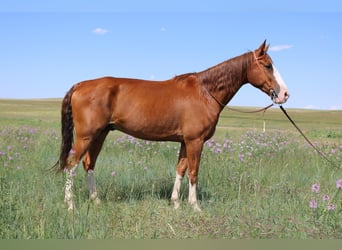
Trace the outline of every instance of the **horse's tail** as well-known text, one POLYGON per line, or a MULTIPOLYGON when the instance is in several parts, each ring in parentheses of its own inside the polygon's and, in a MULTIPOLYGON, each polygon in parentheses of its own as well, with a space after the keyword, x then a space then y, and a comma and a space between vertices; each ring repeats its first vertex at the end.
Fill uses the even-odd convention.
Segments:
POLYGON ((55 165, 54 167, 57 171, 58 172, 62 172, 65 168, 67 165, 67 159, 72 148, 73 141, 74 137, 74 127, 72 111, 71 100, 73 92, 74 92, 75 86, 73 86, 67 93, 64 98, 62 103, 61 114, 61 128, 62 140, 61 145, 60 156, 58 161, 55 165))

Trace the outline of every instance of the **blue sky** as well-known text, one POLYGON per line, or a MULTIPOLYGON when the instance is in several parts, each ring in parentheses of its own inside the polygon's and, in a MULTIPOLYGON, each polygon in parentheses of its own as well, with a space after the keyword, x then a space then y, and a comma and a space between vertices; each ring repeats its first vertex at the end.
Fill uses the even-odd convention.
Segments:
MULTIPOLYGON (((342 81, 339 74, 342 70, 342 2, 337 0, 315 1, 310 2, 290 0, 282 2, 273 0, 243 1, 212 0, 208 1, 151 1, 135 1, 131 0, 119 1, 99 0, 95 1, 83 0, 73 1, 3 0, 0 7, 0 76, 0 98, 43 98, 62 97, 73 84, 83 80, 105 76, 127 77, 160 80, 167 79, 182 73, 200 71, 235 56, 257 48, 265 38, 271 44, 270 55, 288 86, 291 97, 285 106, 295 108, 342 109, 342 81)), ((244 86, 229 104, 241 106, 264 106, 270 103, 269 97, 250 86, 244 86)))

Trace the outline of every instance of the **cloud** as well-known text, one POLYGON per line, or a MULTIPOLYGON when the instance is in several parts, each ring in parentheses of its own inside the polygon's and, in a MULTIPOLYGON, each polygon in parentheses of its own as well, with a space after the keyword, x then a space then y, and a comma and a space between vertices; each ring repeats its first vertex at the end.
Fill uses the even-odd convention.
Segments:
POLYGON ((278 52, 279 51, 291 49, 293 46, 294 45, 283 44, 285 45, 278 45, 272 46, 270 47, 270 51, 278 52))
POLYGON ((302 108, 306 109, 317 109, 317 107, 313 105, 307 105, 302 108))
POLYGON ((161 27, 160 30, 162 32, 166 32, 168 30, 164 27, 161 27))
POLYGON ((99 28, 94 28, 96 29, 92 30, 93 33, 99 35, 103 35, 109 32, 107 29, 99 28))
POLYGON ((329 110, 342 110, 342 105, 334 105, 330 107, 329 110))

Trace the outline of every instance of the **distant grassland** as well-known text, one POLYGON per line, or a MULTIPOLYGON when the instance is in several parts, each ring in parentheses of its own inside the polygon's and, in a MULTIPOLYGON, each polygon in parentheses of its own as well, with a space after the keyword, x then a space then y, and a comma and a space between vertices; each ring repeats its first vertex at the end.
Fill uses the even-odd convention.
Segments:
MULTIPOLYGON (((24 124, 33 124, 43 126, 51 126, 55 128, 60 126, 60 117, 61 99, 47 99, 25 100, 12 100, 0 99, 0 109, 1 125, 24 124)), ((248 129, 258 129, 262 130, 264 121, 267 129, 274 130, 283 130, 292 133, 297 133, 279 109, 275 107, 268 110, 263 114, 263 112, 253 114, 241 113, 227 109, 222 112, 218 123, 216 136, 220 136, 225 131, 236 131, 248 129)), ((289 109, 289 113, 299 126, 315 138, 329 139, 330 138, 342 138, 342 111, 307 110, 305 109, 289 109)), ((236 107, 243 111, 255 110, 251 107, 236 107)))
MULTIPOLYGON (((75 181, 75 194, 76 210, 69 214, 63 201, 65 179, 63 174, 58 176, 46 172, 58 159, 61 138, 60 133, 60 111, 61 99, 44 99, 40 100, 0 100, 0 239, 188 239, 342 239, 342 189, 338 187, 342 177, 341 170, 333 168, 313 151, 287 120, 278 108, 272 108, 265 113, 245 114, 225 109, 222 113, 214 137, 205 144, 199 174, 198 196, 203 213, 194 213, 187 203, 188 183, 184 179, 181 191, 182 204, 179 210, 174 211, 169 201, 175 176, 175 169, 179 147, 178 143, 162 142, 148 142, 132 138, 116 131, 109 133, 99 157, 95 173, 101 204, 96 205, 89 201, 84 172, 80 166, 75 181)), ((310 139, 335 162, 341 166, 342 152, 342 111, 325 111, 289 109, 288 112, 310 139)), ((238 108, 244 110, 252 110, 255 108, 238 108)))

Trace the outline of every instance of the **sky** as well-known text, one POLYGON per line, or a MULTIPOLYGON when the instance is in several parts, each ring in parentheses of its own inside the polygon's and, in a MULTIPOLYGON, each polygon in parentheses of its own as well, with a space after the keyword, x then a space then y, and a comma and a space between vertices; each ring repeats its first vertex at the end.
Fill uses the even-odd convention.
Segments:
MULTIPOLYGON (((138 78, 153 80, 163 80, 188 72, 198 72, 231 58, 255 49, 266 39, 270 46, 269 54, 286 83, 291 96, 284 107, 335 110, 342 110, 342 81, 339 75, 342 70, 342 0, 309 1, 289 0, 285 1, 263 0, 241 0, 237 1, 219 0, 202 1, 196 0, 146 1, 74 0, 45 1, 37 0, 2 0, 0 6, 0 98, 28 99, 35 98, 62 98, 73 84, 84 80, 107 76, 138 78)), ((245 85, 228 105, 235 106, 266 106, 271 102, 268 96, 249 85, 245 85)))

